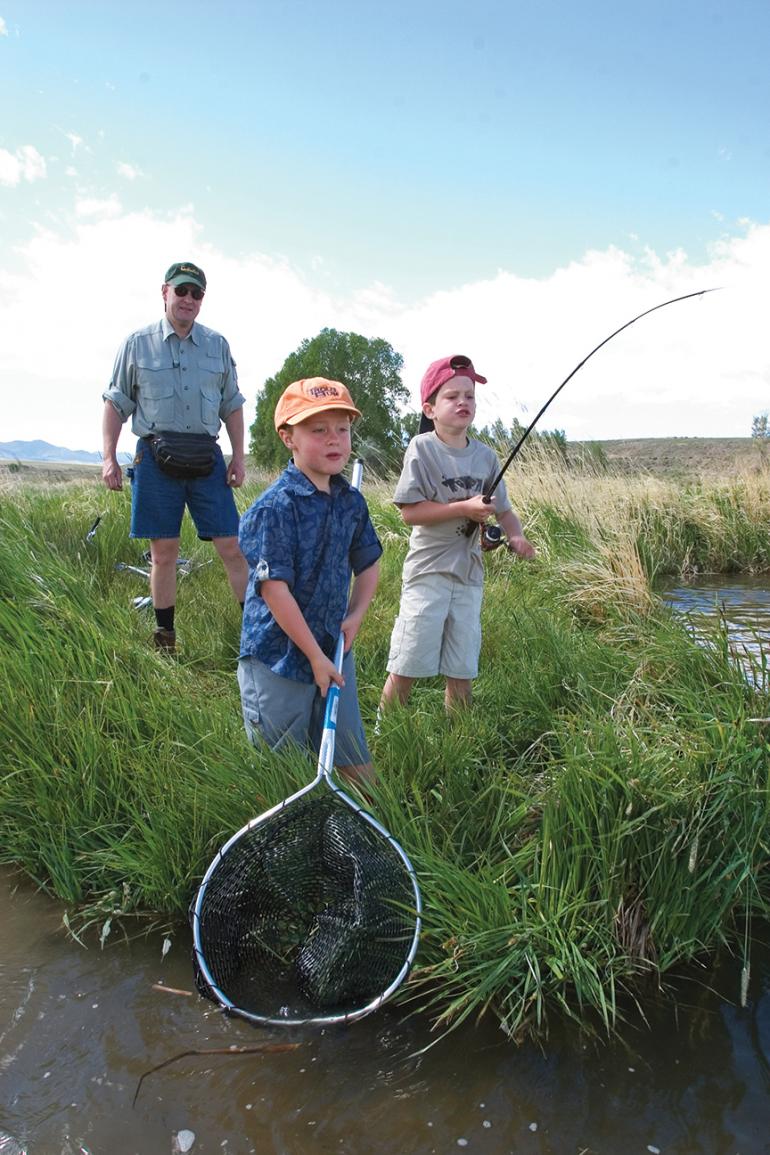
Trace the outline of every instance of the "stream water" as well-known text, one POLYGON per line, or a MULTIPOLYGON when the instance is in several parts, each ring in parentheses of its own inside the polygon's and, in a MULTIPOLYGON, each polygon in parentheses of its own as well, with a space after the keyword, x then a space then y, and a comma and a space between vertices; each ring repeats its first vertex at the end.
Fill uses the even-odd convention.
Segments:
POLYGON ((762 682, 764 688, 770 688, 770 582, 767 575, 756 576, 744 575, 732 578, 724 575, 715 575, 711 577, 701 577, 695 582, 668 587, 662 592, 665 598, 677 611, 686 615, 686 619, 695 636, 712 629, 716 619, 720 620, 726 631, 733 654, 743 664, 750 676, 762 682))
MULTIPOLYGON (((465 1149, 472 1155, 617 1155, 622 1152, 676 1155, 768 1155, 770 1146, 770 945, 756 944, 747 1006, 738 1007, 741 961, 723 957, 711 969, 670 977, 678 998, 647 1003, 648 1025, 633 1017, 616 1041, 593 1045, 569 1031, 555 1030, 543 1048, 510 1045, 492 1025, 465 1029, 438 1043, 420 1023, 388 1008, 354 1025, 324 1030, 267 1031, 223 1015, 193 992, 189 935, 179 930, 165 955, 163 934, 86 950, 64 934, 61 907, 8 870, 0 872, 0 1155, 161 1155, 188 1150, 194 1155, 376 1155, 443 1155, 465 1149), (286 1042, 297 1044, 291 1051, 255 1053, 200 1053, 286 1042)), ((761 645, 761 633, 770 639, 770 589, 746 582, 670 591, 666 596, 695 616, 720 612, 747 633, 739 644, 761 645)))

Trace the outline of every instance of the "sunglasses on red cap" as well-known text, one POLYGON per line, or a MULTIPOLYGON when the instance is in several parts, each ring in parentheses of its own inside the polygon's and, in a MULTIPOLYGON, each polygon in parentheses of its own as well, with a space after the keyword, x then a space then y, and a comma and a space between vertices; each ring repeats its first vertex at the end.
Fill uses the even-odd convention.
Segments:
POLYGON ((204 291, 194 286, 187 284, 182 284, 180 285, 174 286, 174 292, 176 296, 183 298, 190 294, 195 301, 199 301, 203 299, 204 295, 204 291))

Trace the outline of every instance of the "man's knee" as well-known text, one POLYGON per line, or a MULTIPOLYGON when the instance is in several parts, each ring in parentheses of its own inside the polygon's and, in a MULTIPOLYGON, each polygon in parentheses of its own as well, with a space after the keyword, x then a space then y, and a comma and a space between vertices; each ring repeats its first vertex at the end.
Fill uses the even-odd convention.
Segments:
POLYGON ((233 536, 227 537, 220 537, 211 539, 215 548, 223 561, 237 561, 244 558, 240 550, 237 537, 233 536))
POLYGON ((175 565, 177 559, 179 555, 179 538, 173 539, 157 539, 151 540, 150 544, 151 558, 154 565, 175 565))

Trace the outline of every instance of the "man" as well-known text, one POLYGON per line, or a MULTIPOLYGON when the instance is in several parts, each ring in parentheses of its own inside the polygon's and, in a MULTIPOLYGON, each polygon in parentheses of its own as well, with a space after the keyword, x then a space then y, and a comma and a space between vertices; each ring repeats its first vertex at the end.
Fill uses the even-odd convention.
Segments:
POLYGON ((201 540, 211 540, 224 564, 234 596, 243 606, 249 568, 238 546, 238 516, 231 488, 241 487, 245 476, 243 410, 245 399, 238 389, 236 367, 227 342, 220 334, 196 322, 208 283, 202 269, 190 262, 176 262, 167 270, 162 287, 166 315, 158 322, 128 336, 118 352, 110 384, 103 394, 103 480, 110 490, 122 489, 122 475, 116 454, 121 427, 131 415, 133 432, 139 437, 132 473, 131 538, 150 538, 151 564, 150 586, 156 621, 154 644, 160 651, 175 651, 176 566, 179 555, 181 522, 187 506, 201 540), (208 475, 185 479, 165 473, 156 457, 155 437, 163 432, 186 435, 182 441, 201 434, 210 436, 213 465, 208 475), (233 452, 228 466, 215 439, 224 422, 233 452))

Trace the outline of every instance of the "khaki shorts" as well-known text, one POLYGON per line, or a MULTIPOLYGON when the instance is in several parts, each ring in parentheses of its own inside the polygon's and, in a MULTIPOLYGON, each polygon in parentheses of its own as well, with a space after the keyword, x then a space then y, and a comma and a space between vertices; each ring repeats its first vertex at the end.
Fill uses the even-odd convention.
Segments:
POLYGON ((483 586, 467 585, 445 575, 432 574, 411 580, 403 585, 399 613, 393 629, 387 666, 388 673, 412 678, 431 677, 438 674, 455 679, 469 680, 477 677, 481 638, 480 616, 483 586))

